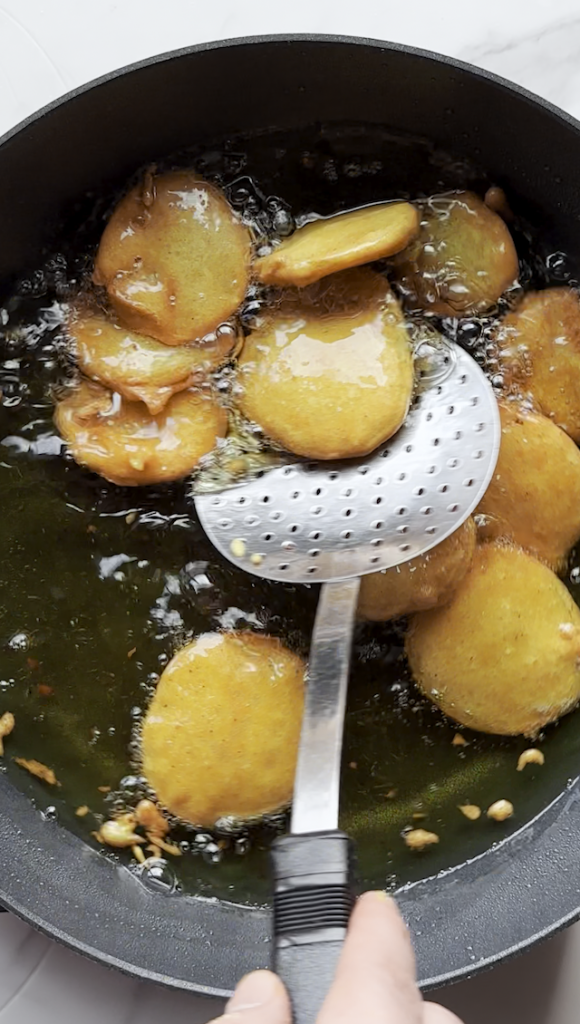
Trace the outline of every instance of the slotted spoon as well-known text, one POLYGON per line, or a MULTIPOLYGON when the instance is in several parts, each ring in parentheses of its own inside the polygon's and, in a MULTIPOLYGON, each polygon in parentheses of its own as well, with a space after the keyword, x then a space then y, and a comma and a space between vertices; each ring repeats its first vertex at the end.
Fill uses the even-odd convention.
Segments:
POLYGON ((491 480, 499 449, 500 427, 497 404, 488 379, 470 355, 457 346, 442 341, 435 345, 425 342, 416 350, 417 365, 423 365, 420 391, 401 430, 366 459, 329 463, 299 462, 278 467, 224 491, 194 496, 200 522, 215 547, 227 558, 258 577, 295 583, 322 583, 310 650, 308 683, 296 775, 290 835, 277 840, 273 849, 275 967, 290 991, 295 1020, 301 1024, 313 1023, 332 981, 353 903, 351 840, 338 829, 341 752, 351 645, 361 575, 393 567, 428 551, 456 530, 476 507, 491 480))

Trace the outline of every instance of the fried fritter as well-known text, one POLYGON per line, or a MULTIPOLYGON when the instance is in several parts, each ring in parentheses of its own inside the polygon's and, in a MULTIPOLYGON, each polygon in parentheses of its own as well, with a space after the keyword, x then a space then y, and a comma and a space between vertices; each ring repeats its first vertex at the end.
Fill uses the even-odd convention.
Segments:
POLYGON ((215 447, 218 438, 225 436, 227 425, 227 414, 210 393, 200 390, 183 391, 171 397, 162 412, 153 416, 142 402, 131 402, 95 383, 83 381, 58 402, 55 412, 56 425, 76 461, 113 483, 123 486, 137 486, 171 481, 184 477, 196 467, 201 457, 215 447))
POLYGON ((362 577, 358 606, 358 613, 361 618, 372 621, 384 621, 442 605, 451 598, 456 588, 469 569, 475 549, 476 531, 474 520, 470 517, 451 536, 421 556, 381 572, 368 574, 362 577))
POLYGON ((352 457, 368 454, 400 428, 409 407, 413 385, 413 366, 410 342, 400 308, 384 278, 368 269, 355 269, 334 275, 305 289, 283 292, 278 303, 246 340, 238 365, 237 402, 244 415, 261 426, 270 439, 295 454, 323 459, 352 457))
POLYGON ((517 402, 500 402, 501 429, 501 447, 494 475, 477 511, 481 518, 480 535, 487 540, 507 538, 544 561, 556 572, 562 569, 569 551, 580 537, 580 452, 571 439, 547 417, 526 409, 517 402))
POLYGON ((161 804, 176 816, 197 825, 212 827, 220 817, 255 818, 285 807, 291 802, 303 707, 305 665, 301 659, 282 645, 278 639, 249 632, 207 633, 179 650, 164 670, 144 720, 142 735, 143 771, 161 804))
POLYGON ((411 670, 421 690, 452 718, 473 729, 489 733, 534 736, 545 726, 573 709, 580 698, 580 611, 563 583, 545 565, 518 548, 494 543, 477 547, 470 570, 446 606, 417 614, 411 619, 406 648, 411 670))
POLYGON ((103 384, 130 400, 143 401, 152 415, 160 412, 172 395, 202 381, 210 371, 215 370, 225 362, 237 343, 237 333, 230 325, 206 343, 170 348, 156 340, 123 327, 101 312, 76 310, 67 323, 67 334, 73 343, 78 366, 86 376, 103 384))
POLYGON ((517 281, 519 270, 517 253, 509 230, 502 219, 471 192, 451 192, 417 203, 422 215, 420 236, 393 261, 396 279, 409 308, 424 310, 443 316, 458 317, 486 312, 495 305, 502 294, 517 281))
POLYGON ((266 284, 304 287, 330 274, 393 255, 406 247, 419 232, 419 213, 411 204, 404 202, 392 202, 372 205, 310 222, 297 230, 270 253, 256 261, 255 270, 259 279, 266 284))
POLYGON ((512 392, 531 395, 544 415, 549 417, 575 441, 580 443, 580 300, 577 292, 566 286, 528 293, 515 310, 504 318, 497 329, 495 337, 499 348, 499 364, 502 371, 506 388, 512 392))
POLYGON ((122 324, 169 345, 179 345, 201 338, 231 316, 244 298, 249 278, 251 243, 249 231, 236 216, 222 193, 187 169, 153 176, 149 174, 120 201, 105 228, 95 262, 94 279, 98 285, 104 285, 122 324))

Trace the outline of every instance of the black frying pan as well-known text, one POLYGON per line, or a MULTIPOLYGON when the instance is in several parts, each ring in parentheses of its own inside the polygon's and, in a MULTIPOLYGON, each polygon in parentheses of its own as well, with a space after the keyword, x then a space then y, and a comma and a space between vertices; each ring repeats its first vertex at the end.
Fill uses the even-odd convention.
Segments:
MULTIPOLYGON (((188 147, 195 141, 276 127, 287 131, 348 122, 388 128, 407 141, 394 150, 385 172, 393 189, 432 187, 422 160, 426 140, 460 160, 475 161, 511 193, 548 247, 555 241, 577 264, 580 253, 579 126, 568 116, 507 82, 449 59, 391 44, 337 38, 295 36, 205 45, 158 57, 106 77, 49 106, 6 136, 0 145, 0 301, 23 271, 37 266, 58 235, 63 214, 88 192, 120 183, 145 162, 188 147)), ((29 799, 0 774, 0 901, 27 921, 79 951, 136 976, 203 993, 225 996, 245 971, 268 964, 270 921, 268 912, 200 898, 156 895, 60 825, 47 826, 29 799)), ((467 975, 520 950, 580 916, 580 784, 572 779, 567 788, 540 816, 490 851, 447 873, 425 879, 399 893, 399 904, 414 934, 421 985, 433 987, 467 975)))

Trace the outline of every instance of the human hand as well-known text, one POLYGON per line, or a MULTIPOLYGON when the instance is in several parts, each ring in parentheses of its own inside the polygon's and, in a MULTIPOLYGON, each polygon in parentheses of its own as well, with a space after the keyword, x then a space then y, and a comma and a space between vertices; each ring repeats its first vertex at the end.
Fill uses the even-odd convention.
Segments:
MULTIPOLYGON (((367 892, 359 899, 352 915, 335 979, 318 1016, 317 1024, 462 1024, 455 1015, 437 1004, 424 1002, 416 984, 414 956, 408 932, 400 916, 394 901, 381 892, 367 892)), ((224 1015, 213 1024, 220 1024, 291 1024, 291 1008, 287 992, 281 980, 270 971, 257 971, 243 977, 226 1007, 224 1015)))

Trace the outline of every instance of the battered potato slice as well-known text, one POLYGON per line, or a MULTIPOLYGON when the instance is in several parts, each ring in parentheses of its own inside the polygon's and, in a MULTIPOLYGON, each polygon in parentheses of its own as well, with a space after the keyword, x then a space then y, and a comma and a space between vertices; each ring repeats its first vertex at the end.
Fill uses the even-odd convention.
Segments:
POLYGON ((500 412, 502 429, 500 453, 493 478, 477 510, 484 519, 479 532, 484 539, 508 538, 537 557, 557 572, 563 568, 568 552, 580 537, 580 451, 569 437, 544 416, 525 409, 515 402, 500 402, 500 412))
POLYGON ((171 397, 162 412, 153 417, 143 403, 128 401, 95 383, 83 381, 56 404, 55 419, 56 427, 67 443, 75 460, 113 483, 123 486, 137 486, 171 481, 184 477, 194 469, 202 456, 213 449, 218 439, 225 436, 227 425, 227 413, 208 392, 197 390, 184 391, 171 397))
POLYGON ((393 202, 373 205, 311 222, 298 229, 269 254, 256 261, 255 270, 259 279, 267 284, 304 287, 330 274, 396 254, 406 247, 419 232, 419 213, 411 204, 404 202, 393 202))
POLYGON ((448 605, 413 616, 407 639, 407 653, 413 674, 421 690, 450 717, 475 730, 490 733, 531 736, 575 707, 580 697, 580 611, 562 582, 543 564, 520 549, 495 543, 477 547, 471 568, 448 605))
POLYGON ((493 307, 504 291, 517 281, 519 269, 517 253, 510 233, 503 220, 471 192, 454 192, 435 196, 419 205, 422 216, 419 238, 394 260, 395 275, 408 306, 446 316, 455 317, 482 313, 493 307))
POLYGON ((400 427, 407 413, 413 386, 413 367, 411 347, 400 308, 384 278, 366 268, 342 272, 300 291, 291 289, 281 295, 280 303, 247 338, 238 365, 237 387, 239 408, 249 419, 258 423, 273 441, 295 454, 323 459, 352 457, 368 454, 400 427))
POLYGON ((445 540, 420 557, 383 571, 362 576, 358 607, 359 617, 372 621, 384 621, 444 604, 449 600, 471 565, 476 543, 476 527, 473 519, 469 517, 464 524, 445 540))
POLYGON ((142 732, 143 771, 161 804, 171 813, 198 826, 211 826, 221 817, 230 816, 241 819, 255 818, 287 806, 291 802, 303 707, 305 666, 302 659, 284 647, 278 639, 247 632, 207 633, 178 651, 165 669, 144 720, 142 732))
POLYGON ((506 387, 517 393, 529 393, 543 412, 576 441, 580 443, 580 300, 577 292, 566 286, 528 293, 514 312, 507 315, 502 321, 496 333, 496 340, 499 347, 499 360, 506 387))
POLYGON ((202 381, 210 371, 215 370, 225 362, 236 345, 237 335, 233 326, 218 332, 209 342, 170 349, 154 339, 120 326, 101 312, 76 310, 68 321, 67 332, 74 345, 78 366, 86 376, 101 383, 123 395, 126 399, 143 401, 151 413, 156 414, 162 410, 172 395, 202 381))
POLYGON ((123 325, 155 338, 166 345, 180 345, 204 336, 230 317, 242 301, 248 284, 251 250, 250 232, 237 218, 221 192, 191 171, 171 171, 154 177, 150 173, 120 201, 105 228, 96 258, 94 282, 105 287, 123 325))

